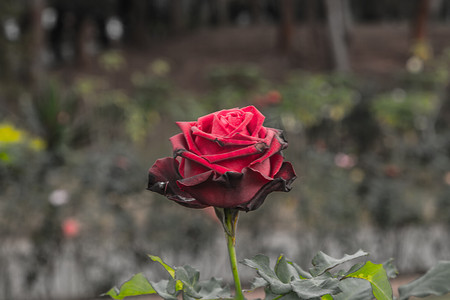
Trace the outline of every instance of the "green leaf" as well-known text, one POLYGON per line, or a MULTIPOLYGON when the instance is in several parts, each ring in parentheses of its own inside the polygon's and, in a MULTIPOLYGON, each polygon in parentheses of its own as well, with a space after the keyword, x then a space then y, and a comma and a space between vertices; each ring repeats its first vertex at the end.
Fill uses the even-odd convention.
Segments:
POLYGON ((199 271, 188 265, 182 267, 178 267, 175 272, 175 278, 184 282, 194 285, 199 281, 199 277, 200 275, 199 271))
MULTIPOLYGON (((148 255, 152 260, 161 264, 164 268, 170 275, 173 278, 175 278, 175 269, 164 262, 160 257, 151 255, 148 255)), ((183 289, 183 285, 181 281, 177 280, 176 279, 175 286, 176 291, 179 291, 183 289)))
POLYGON ((266 287, 265 292, 265 296, 264 300, 301 300, 295 292, 290 292, 286 294, 281 295, 272 293, 269 288, 268 290, 266 287))
POLYGON ((340 275, 344 277, 347 276, 347 275, 355 272, 364 266, 365 263, 358 263, 350 267, 350 269, 342 275, 342 274, 340 275))
POLYGON ((287 283, 291 282, 291 281, 296 278, 300 278, 296 270, 292 265, 288 263, 283 255, 280 255, 275 266, 275 272, 277 276, 283 283, 287 283))
POLYGON ((166 264, 160 257, 151 255, 148 255, 152 260, 161 264, 168 272, 172 277, 173 279, 175 275, 175 271, 174 268, 166 264))
POLYGON ((404 285, 399 288, 399 299, 403 300, 407 299, 412 296, 419 297, 425 297, 430 295, 434 295, 438 296, 443 295, 450 292, 450 261, 440 261, 437 265, 432 268, 424 275, 416 280, 404 285))
POLYGON ((153 287, 158 295, 164 299, 169 300, 178 300, 177 295, 178 295, 178 291, 175 291, 175 293, 168 292, 169 288, 169 280, 162 280, 156 283, 152 282, 150 282, 153 287))
POLYGON ((175 272, 175 279, 178 281, 182 282, 183 286, 183 291, 189 296, 195 298, 201 298, 201 296, 196 290, 195 286, 197 285, 199 278, 199 271, 189 266, 186 266, 182 267, 178 267, 175 272))
POLYGON ((368 260, 363 267, 356 271, 347 275, 346 278, 357 278, 364 279, 370 282, 372 288, 372 292, 376 299, 381 300, 392 300, 392 289, 385 270, 384 269, 382 264, 374 264, 368 260))
POLYGON ((274 271, 269 268, 270 261, 268 257, 260 254, 255 256, 251 259, 244 259, 243 264, 247 266, 257 270, 258 275, 259 275, 265 280, 269 283, 269 287, 272 292, 279 295, 289 293, 292 289, 291 285, 287 283, 283 283, 278 277, 274 271))
POLYGON ((323 276, 316 277, 309 279, 298 279, 291 282, 292 287, 294 292, 302 299, 311 299, 323 296, 329 294, 336 294, 340 292, 339 284, 339 280, 325 275, 323 276))
POLYGON ((129 280, 122 285, 119 291, 117 288, 113 288, 103 295, 108 295, 115 299, 122 299, 129 296, 143 295, 148 294, 152 294, 156 293, 155 289, 152 286, 142 273, 138 273, 129 280))
POLYGON ((183 285, 182 282, 179 281, 174 278, 170 277, 167 284, 166 291, 170 294, 174 295, 179 291, 183 289, 183 285))
POLYGON ((344 255, 344 257, 340 259, 333 258, 320 251, 317 255, 313 258, 312 263, 314 267, 310 269, 310 274, 314 277, 318 276, 331 269, 341 264, 357 258, 363 257, 368 255, 368 253, 361 250, 359 250, 352 255, 344 255))
POLYGON ((266 287, 268 284, 268 282, 262 278, 260 277, 255 277, 252 282, 251 286, 251 290, 254 290, 261 287, 266 287))
POLYGON ((333 300, 333 297, 329 294, 323 296, 322 295, 321 300, 333 300))
POLYGON ((334 296, 334 300, 372 300, 374 297, 372 292, 372 288, 370 282, 357 278, 347 278, 341 281, 339 286, 343 292, 334 296))
POLYGON ((202 299, 219 299, 230 298, 232 297, 229 289, 228 286, 222 286, 222 282, 219 280, 215 278, 214 278, 209 279, 211 280, 199 282, 197 286, 199 289, 198 293, 201 295, 202 299))
POLYGON ((396 278, 398 274, 398 271, 396 267, 393 262, 393 260, 392 258, 390 259, 384 263, 383 262, 383 267, 385 270, 388 277, 389 278, 396 278))
POLYGON ((300 266, 293 262, 289 261, 288 263, 294 267, 298 274, 301 279, 307 279, 312 278, 311 274, 301 268, 300 266))

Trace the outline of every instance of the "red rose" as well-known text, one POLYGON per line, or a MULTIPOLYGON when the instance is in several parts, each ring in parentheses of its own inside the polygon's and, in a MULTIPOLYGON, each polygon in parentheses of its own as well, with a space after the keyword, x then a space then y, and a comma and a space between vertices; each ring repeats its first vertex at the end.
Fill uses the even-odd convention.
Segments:
POLYGON ((175 158, 169 157, 157 160, 149 171, 149 178, 148 189, 166 196, 182 205, 194 208, 203 208, 209 206, 225 208, 235 208, 248 211, 256 209, 261 205, 268 194, 274 191, 289 191, 296 176, 291 164, 285 161, 280 151, 288 146, 280 130, 263 127, 264 117, 253 105, 240 109, 232 109, 219 111, 202 117, 193 122, 177 122, 182 132, 174 136, 170 140, 172 144, 175 158))

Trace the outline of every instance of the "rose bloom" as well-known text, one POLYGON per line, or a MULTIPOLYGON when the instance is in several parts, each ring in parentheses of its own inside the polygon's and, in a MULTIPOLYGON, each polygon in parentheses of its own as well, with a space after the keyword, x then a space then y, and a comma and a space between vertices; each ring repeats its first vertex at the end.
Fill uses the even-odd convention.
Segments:
POLYGON ((283 136, 281 130, 263 127, 264 117, 253 105, 240 109, 223 110, 201 117, 197 121, 189 122, 176 122, 182 132, 170 138, 173 148, 174 158, 168 157, 157 160, 149 171, 148 189, 161 194, 178 203, 191 208, 202 208, 210 206, 225 208, 233 208, 248 211, 258 208, 263 202, 268 194, 274 191, 289 191, 296 176, 291 164, 285 161, 280 151, 288 146, 283 136))

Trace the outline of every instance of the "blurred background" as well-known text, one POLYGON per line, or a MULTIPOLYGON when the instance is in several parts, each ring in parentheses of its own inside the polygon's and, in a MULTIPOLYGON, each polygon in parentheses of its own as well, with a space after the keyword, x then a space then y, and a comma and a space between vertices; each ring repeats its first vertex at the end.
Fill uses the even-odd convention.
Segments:
MULTIPOLYGON (((219 109, 254 105, 266 115, 266 126, 284 129, 290 145, 285 154, 299 175, 292 192, 271 194, 259 210, 240 216, 238 239, 238 260, 264 252, 274 260, 281 252, 307 269, 314 254, 320 250, 337 257, 361 249, 371 252, 371 260, 380 263, 393 257, 402 275, 421 274, 439 260, 450 259, 450 1, 441 0, 354 0, 76 0, 0 0, 0 299, 92 299, 141 271, 154 281, 165 273, 145 256, 149 253, 163 257, 171 265, 189 264, 201 270, 203 278, 214 276, 230 280, 223 230, 209 210, 189 210, 146 190, 147 170, 157 158, 172 155, 168 138, 179 131, 174 121, 189 121, 219 109)), ((242 268, 245 287, 254 272, 242 268)))

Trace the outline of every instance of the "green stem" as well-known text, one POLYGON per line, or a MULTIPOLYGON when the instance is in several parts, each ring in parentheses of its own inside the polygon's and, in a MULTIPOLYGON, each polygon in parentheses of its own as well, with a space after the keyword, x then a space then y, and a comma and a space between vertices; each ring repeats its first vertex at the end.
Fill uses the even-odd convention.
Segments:
POLYGON ((237 223, 238 215, 238 211, 231 209, 224 209, 225 219, 225 225, 228 230, 226 230, 227 243, 230 262, 231 267, 234 280, 235 288, 235 300, 243 300, 245 299, 243 295, 237 264, 235 245, 235 232, 237 223))

